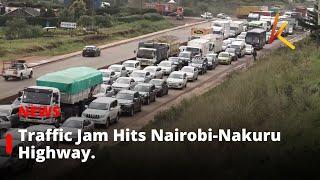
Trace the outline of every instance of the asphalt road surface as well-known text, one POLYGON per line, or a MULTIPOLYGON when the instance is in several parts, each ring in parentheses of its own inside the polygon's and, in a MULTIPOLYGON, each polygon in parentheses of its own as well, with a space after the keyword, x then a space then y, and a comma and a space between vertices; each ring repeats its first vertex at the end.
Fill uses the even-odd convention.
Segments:
MULTIPOLYGON (((121 45, 102 50, 100 57, 83 57, 80 55, 73 57, 60 61, 40 66, 34 69, 34 77, 31 79, 24 79, 23 81, 15 80, 5 81, 2 77, 0 80, 0 100, 16 94, 25 87, 37 84, 34 82, 37 78, 47 73, 53 72, 73 67, 87 66, 88 67, 99 68, 108 65, 112 64, 131 58, 135 56, 134 51, 138 46, 139 41, 148 40, 158 36, 169 35, 173 35, 179 38, 182 42, 186 42, 191 33, 191 27, 187 27, 185 28, 168 32, 152 37, 134 41, 121 45)), ((195 27, 206 27, 210 26, 210 22, 198 25, 195 27)))

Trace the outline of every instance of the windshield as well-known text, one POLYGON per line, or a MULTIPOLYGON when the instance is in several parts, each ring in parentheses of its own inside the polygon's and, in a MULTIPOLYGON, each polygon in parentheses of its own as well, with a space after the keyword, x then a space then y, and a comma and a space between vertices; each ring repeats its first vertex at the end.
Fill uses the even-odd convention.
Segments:
POLYGON ((179 62, 179 58, 169 58, 169 61, 174 62, 179 62))
POLYGON ((240 35, 236 38, 239 39, 245 39, 245 36, 240 35))
POLYGON ((122 64, 126 67, 135 67, 135 63, 124 63, 122 64))
POLYGON ((188 58, 190 57, 190 53, 183 52, 179 54, 179 57, 188 58))
POLYGON ((235 49, 229 48, 225 50, 227 51, 226 52, 230 53, 234 53, 235 51, 235 49))
POLYGON ((100 91, 100 93, 106 94, 105 93, 112 90, 111 87, 112 86, 101 86, 100 91))
POLYGON ((125 84, 129 84, 131 80, 131 79, 124 78, 120 78, 115 81, 118 83, 125 84))
POLYGON ((186 51, 190 52, 194 54, 199 54, 200 53, 200 49, 198 48, 187 47, 186 50, 186 51))
POLYGON ((106 110, 108 110, 108 107, 109 105, 105 103, 101 103, 94 102, 90 103, 88 108, 91 109, 106 110))
POLYGON ((23 95, 22 103, 23 102, 24 103, 39 104, 46 105, 50 105, 51 103, 51 98, 52 94, 47 93, 35 92, 25 91, 23 95))
POLYGON ((11 109, 7 108, 4 108, 0 107, 0 114, 3 115, 11 115, 11 109))
POLYGON ((181 71, 186 72, 191 72, 192 73, 193 72, 193 68, 189 68, 185 67, 181 69, 181 71))
POLYGON ((121 66, 110 66, 109 69, 112 70, 116 72, 120 72, 122 68, 121 66))
POLYGON ((121 93, 121 92, 117 94, 116 97, 118 99, 132 100, 133 98, 133 94, 123 93, 121 93))
POLYGON ((154 84, 156 86, 161 86, 162 84, 162 80, 152 80, 148 83, 154 84))
POLYGON ((139 49, 137 55, 138 58, 140 58, 153 59, 154 57, 154 51, 152 50, 143 49, 139 49))
POLYGON ((129 76, 134 77, 139 77, 144 78, 145 77, 145 73, 143 72, 131 72, 133 73, 129 76))
POLYGON ((134 89, 135 91, 142 92, 149 92, 149 87, 147 86, 140 85, 136 85, 134 89))
POLYGON ((230 30, 233 30, 235 31, 239 28, 235 27, 230 27, 230 30))
POLYGON ((150 72, 155 72, 156 70, 156 69, 151 67, 147 67, 143 70, 150 72))
POLYGON ((221 53, 220 52, 219 57, 229 57, 229 54, 227 53, 221 53))
POLYGON ((201 64, 203 63, 203 60, 199 59, 194 59, 193 58, 192 63, 201 64))
POLYGON ((234 49, 238 49, 239 51, 240 47, 239 45, 231 45, 230 47, 234 49))
POLYGON ((158 65, 160 66, 167 67, 171 67, 171 63, 169 62, 162 62, 158 65))
POLYGON ((175 73, 171 74, 170 75, 168 78, 179 79, 183 79, 183 74, 173 74, 175 73))
POLYGON ((64 122, 61 127, 64 127, 77 128, 81 129, 82 127, 82 122, 77 120, 68 120, 64 122))

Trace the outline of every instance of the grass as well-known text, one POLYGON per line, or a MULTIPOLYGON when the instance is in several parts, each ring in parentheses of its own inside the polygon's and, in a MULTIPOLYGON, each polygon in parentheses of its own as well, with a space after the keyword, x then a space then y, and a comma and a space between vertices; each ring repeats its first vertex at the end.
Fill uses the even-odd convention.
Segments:
POLYGON ((196 177, 207 177, 219 179, 309 179, 316 176, 320 156, 320 53, 312 40, 308 39, 298 43, 295 52, 287 48, 280 48, 270 56, 265 57, 246 72, 236 72, 228 80, 218 87, 213 89, 199 97, 184 101, 178 106, 157 115, 154 121, 147 126, 143 131, 149 132, 150 129, 162 129, 172 131, 176 128, 187 131, 194 131, 198 128, 206 129, 211 128, 215 131, 220 128, 237 130, 244 128, 254 131, 281 131, 281 142, 245 143, 216 142, 200 143, 183 142, 179 143, 156 143, 152 142, 134 143, 122 143, 110 148, 106 148, 97 155, 95 160, 85 166, 70 172, 68 177, 85 177, 87 172, 96 172, 95 177, 104 177, 107 169, 109 179, 125 178, 130 179, 177 179, 196 177))
MULTIPOLYGON (((50 56, 59 55, 76 51, 81 50, 85 45, 92 44, 99 45, 112 42, 117 40, 121 40, 165 29, 170 28, 175 26, 172 23, 166 20, 154 21, 142 20, 131 23, 126 24, 122 24, 109 28, 99 30, 99 34, 95 35, 70 36, 63 33, 60 35, 56 35, 53 37, 44 37, 31 39, 9 40, 0 39, 0 61, 5 60, 10 60, 24 57, 33 56, 50 56)), ((1 29, 0 32, 1 35, 1 29)))

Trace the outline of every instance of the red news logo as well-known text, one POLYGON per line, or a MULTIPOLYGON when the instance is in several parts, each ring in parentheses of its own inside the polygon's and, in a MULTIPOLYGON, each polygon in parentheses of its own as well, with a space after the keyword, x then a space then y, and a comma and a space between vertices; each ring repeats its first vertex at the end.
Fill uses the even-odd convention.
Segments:
POLYGON ((21 106, 19 107, 19 111, 18 113, 19 117, 23 117, 36 118, 38 117, 43 118, 48 118, 52 117, 56 118, 60 117, 61 114, 60 107, 56 105, 57 106, 21 106))

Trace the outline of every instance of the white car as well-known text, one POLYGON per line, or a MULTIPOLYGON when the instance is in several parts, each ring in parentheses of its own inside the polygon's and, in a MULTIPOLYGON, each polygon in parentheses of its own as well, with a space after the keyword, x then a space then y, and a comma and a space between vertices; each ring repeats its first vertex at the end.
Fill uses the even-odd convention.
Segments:
POLYGON ((121 77, 117 79, 116 82, 112 84, 112 88, 117 92, 121 90, 132 90, 137 83, 135 81, 132 77, 121 77))
POLYGON ((111 70, 115 72, 117 78, 122 77, 127 77, 128 75, 128 71, 127 71, 125 66, 117 64, 114 64, 110 66, 109 65, 108 70, 111 70))
POLYGON ((169 75, 173 70, 174 72, 174 66, 172 62, 170 61, 163 61, 159 63, 158 66, 161 67, 162 70, 165 75, 169 75))
POLYGON ((187 77, 187 80, 190 81, 194 81, 198 79, 199 70, 195 67, 189 66, 185 66, 179 71, 186 73, 187 77))
POLYGON ((102 72, 103 79, 103 83, 106 84, 107 84, 111 85, 118 77, 115 72, 116 71, 106 69, 102 69, 98 71, 102 72))
POLYGON ((134 82, 141 83, 145 83, 149 82, 152 78, 152 74, 151 76, 150 72, 142 70, 137 70, 133 71, 130 75, 130 77, 134 79, 136 81, 134 82))
POLYGON ((100 89, 100 91, 92 97, 98 98, 99 97, 112 97, 116 94, 114 90, 111 85, 101 84, 100 89))
POLYGON ((94 122, 94 124, 98 124, 103 125, 107 128, 113 123, 117 123, 119 119, 120 115, 120 107, 116 98, 106 97, 99 97, 90 103, 86 110, 82 113, 82 117, 90 120, 94 122))
POLYGON ((221 52, 218 56, 219 65, 220 64, 230 65, 232 60, 232 55, 230 53, 226 52, 221 52))
POLYGON ((145 71, 150 72, 151 75, 153 79, 162 79, 164 75, 163 71, 162 71, 161 67, 155 66, 148 66, 144 68, 145 71))
POLYGON ((223 51, 227 49, 228 47, 232 42, 231 40, 227 39, 225 40, 223 40, 222 51, 223 49, 223 51))
POLYGON ((66 119, 63 123, 59 128, 63 130, 63 132, 70 132, 73 134, 69 137, 74 141, 78 139, 78 133, 80 129, 81 133, 88 132, 93 132, 94 128, 94 122, 88 119, 81 117, 71 117, 67 119, 66 119))
POLYGON ((246 54, 249 55, 253 54, 254 49, 252 45, 248 44, 246 44, 245 51, 246 49, 246 54))
POLYGON ((246 36, 244 35, 239 35, 236 37, 236 41, 240 41, 245 42, 245 40, 246 36))
POLYGON ((186 87, 187 87, 187 74, 185 72, 179 71, 176 71, 172 72, 169 76, 166 81, 169 88, 177 88, 182 89, 186 87))
POLYGON ((130 75, 134 70, 139 70, 141 69, 140 62, 141 61, 132 60, 128 60, 122 63, 122 65, 126 67, 126 69, 130 75))

